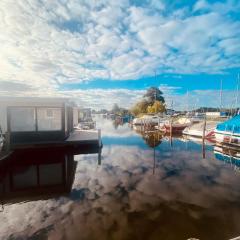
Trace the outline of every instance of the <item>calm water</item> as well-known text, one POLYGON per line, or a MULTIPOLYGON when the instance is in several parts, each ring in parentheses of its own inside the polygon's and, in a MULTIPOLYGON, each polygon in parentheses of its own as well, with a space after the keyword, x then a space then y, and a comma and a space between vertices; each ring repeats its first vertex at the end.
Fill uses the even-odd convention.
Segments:
POLYGON ((73 158, 69 152, 67 158, 61 153, 44 153, 46 157, 44 164, 40 161, 43 156, 31 153, 31 159, 23 166, 19 163, 7 170, 12 173, 14 189, 18 190, 24 185, 34 188, 31 184, 35 181, 40 185, 40 192, 45 193, 41 196, 36 191, 33 199, 27 191, 22 191, 22 197, 14 200, 14 197, 4 200, 4 204, 0 213, 0 239, 134 239, 146 239, 179 240, 194 237, 200 239, 229 239, 240 235, 240 174, 237 161, 227 162, 228 158, 215 157, 212 146, 206 146, 206 156, 204 160, 201 145, 192 141, 186 141, 181 137, 174 138, 171 144, 167 137, 162 138, 150 132, 144 136, 132 129, 128 125, 118 126, 111 121, 98 119, 98 124, 102 129, 103 148, 101 154, 92 154, 78 155, 73 158), (37 165, 40 182, 32 173, 37 165), (61 187, 61 173, 64 173, 64 187, 61 187), (62 166, 63 162, 68 162, 67 168, 62 166), (48 186, 47 192, 43 186, 48 186))

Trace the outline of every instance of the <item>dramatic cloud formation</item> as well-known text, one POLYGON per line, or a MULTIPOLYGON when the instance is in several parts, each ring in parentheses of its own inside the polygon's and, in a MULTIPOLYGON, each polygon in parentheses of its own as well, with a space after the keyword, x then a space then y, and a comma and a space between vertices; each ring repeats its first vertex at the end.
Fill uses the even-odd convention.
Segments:
POLYGON ((0 5, 0 94, 5 95, 13 94, 18 95, 48 95, 65 94, 65 92, 60 93, 59 89, 62 84, 76 83, 98 79, 117 80, 137 80, 143 77, 154 75, 155 70, 159 73, 185 73, 189 74, 202 73, 223 73, 232 68, 236 68, 240 66, 239 58, 240 54, 240 22, 237 16, 240 10, 240 3, 236 0, 229 0, 212 4, 204 0, 200 0, 191 5, 178 6, 177 4, 154 0, 139 1, 121 0, 117 1, 103 0, 68 0, 62 1, 16 0, 1 0, 0 5))

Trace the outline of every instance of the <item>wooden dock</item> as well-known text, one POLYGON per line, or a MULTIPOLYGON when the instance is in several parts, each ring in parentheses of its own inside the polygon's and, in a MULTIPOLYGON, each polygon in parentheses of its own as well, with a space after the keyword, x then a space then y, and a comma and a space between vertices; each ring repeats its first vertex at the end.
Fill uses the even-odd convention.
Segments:
POLYGON ((99 130, 74 130, 66 139, 57 141, 42 141, 31 143, 33 142, 24 142, 26 141, 19 142, 15 144, 11 144, 11 145, 7 147, 11 150, 24 149, 39 148, 43 148, 64 147, 68 147, 79 148, 98 149, 102 147, 101 135, 101 131, 99 130))

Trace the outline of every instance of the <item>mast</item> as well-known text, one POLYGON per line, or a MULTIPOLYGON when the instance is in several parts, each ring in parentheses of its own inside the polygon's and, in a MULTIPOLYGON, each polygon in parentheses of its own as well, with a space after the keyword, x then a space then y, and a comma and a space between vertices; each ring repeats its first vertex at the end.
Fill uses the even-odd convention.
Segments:
POLYGON ((223 83, 221 78, 220 89, 220 113, 222 109, 222 91, 223 83))
POLYGON ((237 86, 236 93, 235 106, 237 112, 238 105, 239 91, 239 86, 240 76, 238 72, 237 82, 237 86))

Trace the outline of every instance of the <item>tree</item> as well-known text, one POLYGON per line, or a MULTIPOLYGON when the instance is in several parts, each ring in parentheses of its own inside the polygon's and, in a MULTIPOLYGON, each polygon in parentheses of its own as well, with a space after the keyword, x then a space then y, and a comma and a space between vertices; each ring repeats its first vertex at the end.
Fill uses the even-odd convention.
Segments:
POLYGON ((120 109, 118 105, 118 104, 115 103, 113 106, 112 111, 112 113, 116 114, 117 113, 121 110, 120 109))
POLYGON ((142 113, 147 113, 148 102, 145 100, 143 100, 139 102, 131 109, 131 113, 135 116, 136 116, 142 113))
POLYGON ((155 87, 149 87, 151 88, 147 89, 147 91, 145 95, 144 96, 147 102, 151 105, 153 105, 156 100, 161 102, 163 103, 165 102, 162 91, 159 88, 155 87))
POLYGON ((160 101, 154 101, 153 105, 151 106, 150 104, 147 108, 147 112, 150 113, 161 113, 166 111, 166 107, 165 104, 160 101))

